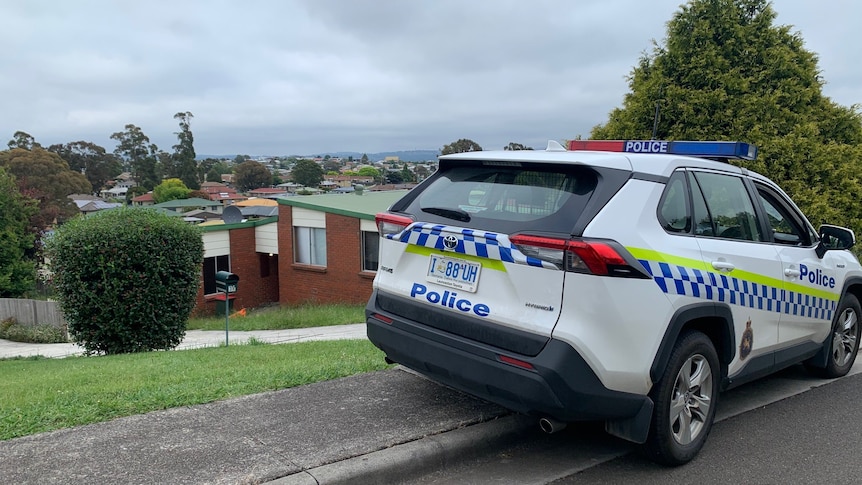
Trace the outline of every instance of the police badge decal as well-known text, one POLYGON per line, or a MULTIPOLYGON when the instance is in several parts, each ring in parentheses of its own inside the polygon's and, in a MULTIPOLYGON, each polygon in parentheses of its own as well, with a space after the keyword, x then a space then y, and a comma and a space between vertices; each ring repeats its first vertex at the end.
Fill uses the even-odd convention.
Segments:
POLYGON ((739 351, 740 349, 740 360, 745 360, 751 351, 753 346, 753 334, 752 323, 750 317, 746 323, 746 328, 742 335, 739 351))

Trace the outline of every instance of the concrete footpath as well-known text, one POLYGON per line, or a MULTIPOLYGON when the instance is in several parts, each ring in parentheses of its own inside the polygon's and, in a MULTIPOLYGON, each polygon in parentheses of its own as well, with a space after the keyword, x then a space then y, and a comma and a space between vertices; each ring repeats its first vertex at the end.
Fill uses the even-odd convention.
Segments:
MULTIPOLYGON (((394 369, 194 406, 178 408, 30 436, 0 442, 0 475, 5 483, 27 484, 66 483, 114 484, 125 483, 253 484, 270 482, 283 485, 301 484, 394 483, 441 469, 449 463, 467 459, 508 440, 517 440, 524 432, 535 432, 536 423, 489 403, 439 385, 404 370, 394 369)), ((365 338, 364 324, 291 331, 229 332, 229 343, 239 343, 252 337, 262 341, 284 343, 318 339, 365 338)), ((41 345, 19 344, 0 340, 0 357, 39 354, 56 357, 80 353, 80 347, 59 344, 41 345)), ((224 344, 224 332, 189 331, 180 349, 224 344)))

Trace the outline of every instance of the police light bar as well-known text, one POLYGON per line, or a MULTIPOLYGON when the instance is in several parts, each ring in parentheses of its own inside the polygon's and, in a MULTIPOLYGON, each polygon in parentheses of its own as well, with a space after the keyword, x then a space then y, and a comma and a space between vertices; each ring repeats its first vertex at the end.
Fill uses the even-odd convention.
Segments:
POLYGON ((641 141, 633 140, 570 140, 567 149, 571 151, 582 150, 633 153, 671 154, 715 158, 733 158, 749 160, 755 160, 757 153, 757 147, 748 143, 728 141, 677 141, 645 140, 641 141))

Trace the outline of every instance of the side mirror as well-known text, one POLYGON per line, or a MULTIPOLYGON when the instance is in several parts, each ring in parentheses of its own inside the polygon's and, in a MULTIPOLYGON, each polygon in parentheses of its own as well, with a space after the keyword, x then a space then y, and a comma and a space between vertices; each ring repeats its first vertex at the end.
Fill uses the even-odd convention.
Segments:
POLYGON ((855 235, 853 231, 847 228, 825 224, 820 226, 819 232, 820 236, 820 241, 816 249, 818 257, 822 258, 828 250, 841 250, 848 249, 855 244, 855 235))

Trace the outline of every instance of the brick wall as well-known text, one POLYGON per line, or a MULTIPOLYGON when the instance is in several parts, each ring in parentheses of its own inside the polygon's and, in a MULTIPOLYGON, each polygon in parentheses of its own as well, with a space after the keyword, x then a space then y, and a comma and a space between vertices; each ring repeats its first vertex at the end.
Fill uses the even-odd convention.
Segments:
MULTIPOLYGON (((256 252, 255 230, 254 226, 229 230, 231 272, 239 277, 238 287, 232 302, 232 307, 235 311, 244 308, 254 308, 279 301, 279 254, 270 255, 256 252)), ((203 292, 203 275, 202 273, 197 297, 196 306, 193 312, 194 316, 214 315, 217 307, 216 301, 211 298, 205 298, 203 292)))
POLYGON ((330 213, 326 213, 327 262, 326 268, 293 263, 293 230, 290 206, 280 205, 278 222, 279 248, 282 263, 279 268, 280 281, 279 300, 282 305, 295 305, 305 303, 365 303, 371 294, 374 273, 362 272, 361 236, 359 219, 330 213))

